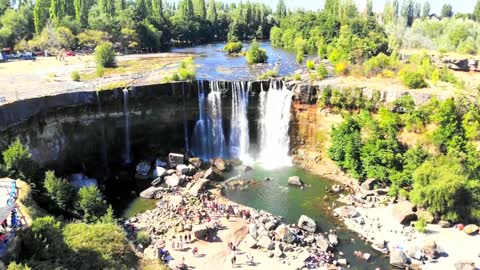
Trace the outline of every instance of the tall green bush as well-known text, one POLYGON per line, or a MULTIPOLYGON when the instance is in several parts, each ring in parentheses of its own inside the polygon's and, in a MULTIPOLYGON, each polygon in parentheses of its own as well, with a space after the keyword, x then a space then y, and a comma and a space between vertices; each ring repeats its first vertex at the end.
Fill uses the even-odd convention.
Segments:
POLYGON ((95 60, 98 68, 99 66, 104 68, 115 67, 116 65, 115 52, 112 44, 107 42, 100 45, 95 48, 95 60))
POLYGON ((246 55, 247 61, 247 62, 251 64, 256 63, 264 63, 266 62, 268 58, 267 54, 265 50, 261 48, 256 40, 253 40, 246 55))
POLYGON ((36 180, 34 179, 38 168, 35 162, 33 161, 32 156, 27 148, 23 146, 18 138, 11 143, 7 149, 2 152, 3 160, 5 164, 5 169, 11 177, 16 178, 22 178, 26 181, 33 182, 36 180))
POLYGON ((224 50, 227 54, 237 54, 241 52, 243 48, 243 46, 241 42, 239 41, 235 42, 229 42, 225 45, 224 50))

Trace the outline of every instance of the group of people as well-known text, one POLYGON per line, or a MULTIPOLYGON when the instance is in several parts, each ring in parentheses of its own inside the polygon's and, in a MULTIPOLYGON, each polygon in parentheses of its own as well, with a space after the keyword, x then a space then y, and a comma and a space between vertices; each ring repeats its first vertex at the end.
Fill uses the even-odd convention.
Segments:
POLYGON ((192 235, 190 232, 189 234, 181 235, 180 234, 179 238, 177 242, 175 235, 173 238, 172 243, 172 249, 175 250, 182 250, 187 243, 191 243, 192 241, 192 235))
POLYGON ((311 254, 311 255, 305 264, 308 269, 315 269, 322 266, 330 264, 332 264, 334 260, 334 255, 332 252, 328 251, 327 252, 315 250, 311 254))

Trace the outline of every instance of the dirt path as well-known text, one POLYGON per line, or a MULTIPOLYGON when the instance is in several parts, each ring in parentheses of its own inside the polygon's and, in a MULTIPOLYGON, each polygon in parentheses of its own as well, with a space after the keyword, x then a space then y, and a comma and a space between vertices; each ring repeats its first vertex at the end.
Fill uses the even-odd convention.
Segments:
POLYGON ((231 218, 228 222, 225 218, 221 218, 220 223, 227 227, 217 233, 219 240, 214 242, 196 241, 188 245, 181 251, 171 249, 172 242, 167 240, 166 247, 174 259, 170 265, 174 270, 175 266, 181 262, 183 257, 189 269, 204 270, 239 269, 267 269, 284 270, 293 268, 284 264, 277 259, 273 259, 268 257, 265 251, 244 247, 241 243, 243 239, 248 233, 248 224, 240 218, 231 218), (233 267, 230 261, 232 254, 227 245, 231 241, 239 247, 235 254, 237 262, 233 267), (247 264, 247 255, 254 256, 254 260, 255 264, 247 264), (198 248, 199 253, 198 257, 193 257, 192 250, 195 246, 198 248))

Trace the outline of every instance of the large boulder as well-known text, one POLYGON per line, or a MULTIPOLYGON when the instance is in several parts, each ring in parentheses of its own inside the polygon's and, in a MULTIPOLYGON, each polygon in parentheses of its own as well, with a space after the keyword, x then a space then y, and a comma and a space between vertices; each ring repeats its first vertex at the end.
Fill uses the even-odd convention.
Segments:
POLYGON ((316 225, 315 221, 311 218, 305 215, 302 215, 299 219, 297 225, 299 228, 313 233, 316 231, 316 225))
POLYGON ((397 248, 393 248, 390 252, 390 263, 391 265, 399 268, 403 268, 407 263, 407 257, 403 251, 397 248))
POLYGON ((315 237, 316 246, 320 249, 318 250, 325 252, 329 251, 333 251, 333 247, 325 237, 321 234, 320 234, 315 237))
POLYGON ((183 164, 180 164, 176 166, 176 173, 179 175, 188 175, 189 171, 189 169, 187 165, 183 164))
POLYGON ((153 199, 155 198, 157 193, 164 190, 160 187, 152 187, 154 186, 150 187, 140 193, 140 197, 147 199, 153 199))
POLYGON ((210 167, 205 173, 205 178, 214 181, 222 181, 225 179, 223 174, 222 171, 221 171, 215 167, 210 167))
POLYGON ((281 241, 289 243, 293 243, 296 239, 296 237, 288 227, 284 224, 278 226, 275 231, 276 239, 279 241, 281 241))
POLYGON ((165 177, 165 183, 170 187, 174 187, 178 186, 182 183, 182 179, 179 175, 175 174, 168 176, 165 177))
POLYGON ((168 162, 171 168, 176 168, 177 165, 182 164, 183 164, 184 160, 184 155, 177 153, 170 153, 168 156, 168 162))
POLYGON ((155 178, 160 177, 164 177, 166 174, 167 169, 166 171, 166 169, 160 166, 157 166, 153 171, 153 177, 155 178))
POLYGON ((426 238, 422 244, 421 249, 426 256, 430 259, 435 259, 438 255, 436 242, 432 239, 430 238, 426 238))
POLYGON ((413 206, 410 202, 406 201, 404 201, 397 204, 393 205, 391 212, 394 219, 394 220, 403 225, 410 225, 410 222, 417 220, 417 215, 413 211, 413 206))
POLYGON ((329 234, 328 237, 328 241, 329 241, 331 245, 336 246, 338 245, 338 236, 335 234, 329 234))
POLYGON ((298 176, 293 176, 289 177, 288 181, 288 185, 299 186, 303 186, 303 183, 298 176))
POLYGON ((470 224, 470 225, 465 226, 463 230, 466 234, 471 235, 477 233, 479 231, 479 227, 478 226, 474 224, 470 224))
POLYGON ((467 260, 462 260, 458 261, 454 264, 455 270, 475 270, 475 263, 473 261, 467 260))
POLYGON ((156 260, 160 259, 160 255, 159 248, 155 247, 152 245, 151 245, 146 248, 145 247, 144 254, 144 258, 148 260, 156 260))
POLYGON ((257 244, 259 246, 267 250, 273 250, 275 246, 272 240, 267 236, 261 236, 258 241, 257 244))
POLYGON ((373 190, 375 186, 377 183, 378 182, 374 179, 369 179, 365 180, 361 185, 361 188, 367 190, 373 190))
POLYGON ((251 248, 255 248, 257 246, 257 242, 253 236, 249 234, 247 234, 243 241, 245 243, 246 247, 251 248))
POLYGON ((224 158, 218 158, 214 160, 213 165, 218 169, 221 171, 230 171, 231 169, 231 164, 223 159, 224 158))
POLYGON ((206 179, 200 179, 192 185, 193 186, 189 189, 189 193, 193 196, 198 196, 199 193, 206 190, 210 182, 210 180, 206 179))
POLYGON ((340 207, 335 209, 335 211, 340 217, 347 218, 355 218, 359 216, 359 214, 355 207, 353 206, 342 206, 340 207))
POLYGON ((255 238, 257 238, 257 225, 254 223, 250 223, 248 227, 249 234, 255 238))
POLYGON ((188 162, 196 168, 198 169, 200 168, 202 164, 202 160, 200 158, 194 157, 193 158, 189 158, 188 162))
POLYGON ((197 225, 193 226, 192 231, 195 237, 199 240, 204 240, 208 233, 208 227, 204 224, 200 224, 202 225, 197 225))

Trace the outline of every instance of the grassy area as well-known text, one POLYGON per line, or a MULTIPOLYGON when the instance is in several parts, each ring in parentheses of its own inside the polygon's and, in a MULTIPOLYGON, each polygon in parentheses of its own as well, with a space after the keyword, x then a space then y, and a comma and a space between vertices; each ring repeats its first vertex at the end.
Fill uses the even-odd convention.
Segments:
POLYGON ((130 218, 140 213, 142 213, 148 210, 154 209, 156 206, 156 200, 152 200, 140 198, 136 198, 133 202, 129 204, 128 208, 125 210, 122 216, 126 218, 130 218))
POLYGON ((117 81, 106 84, 101 85, 96 88, 97 91, 105 91, 128 87, 131 83, 133 81, 127 81, 123 80, 125 81, 117 81))
MULTIPOLYGON (((157 70, 168 67, 172 67, 178 64, 182 60, 188 58, 188 55, 167 55, 169 56, 155 57, 143 57, 136 59, 131 59, 125 60, 119 59, 117 63, 117 67, 113 68, 105 68, 103 77, 111 77, 130 74, 142 73, 157 70)), ((96 71, 92 70, 93 71, 86 72, 82 74, 82 80, 89 81, 97 79, 96 71)))

